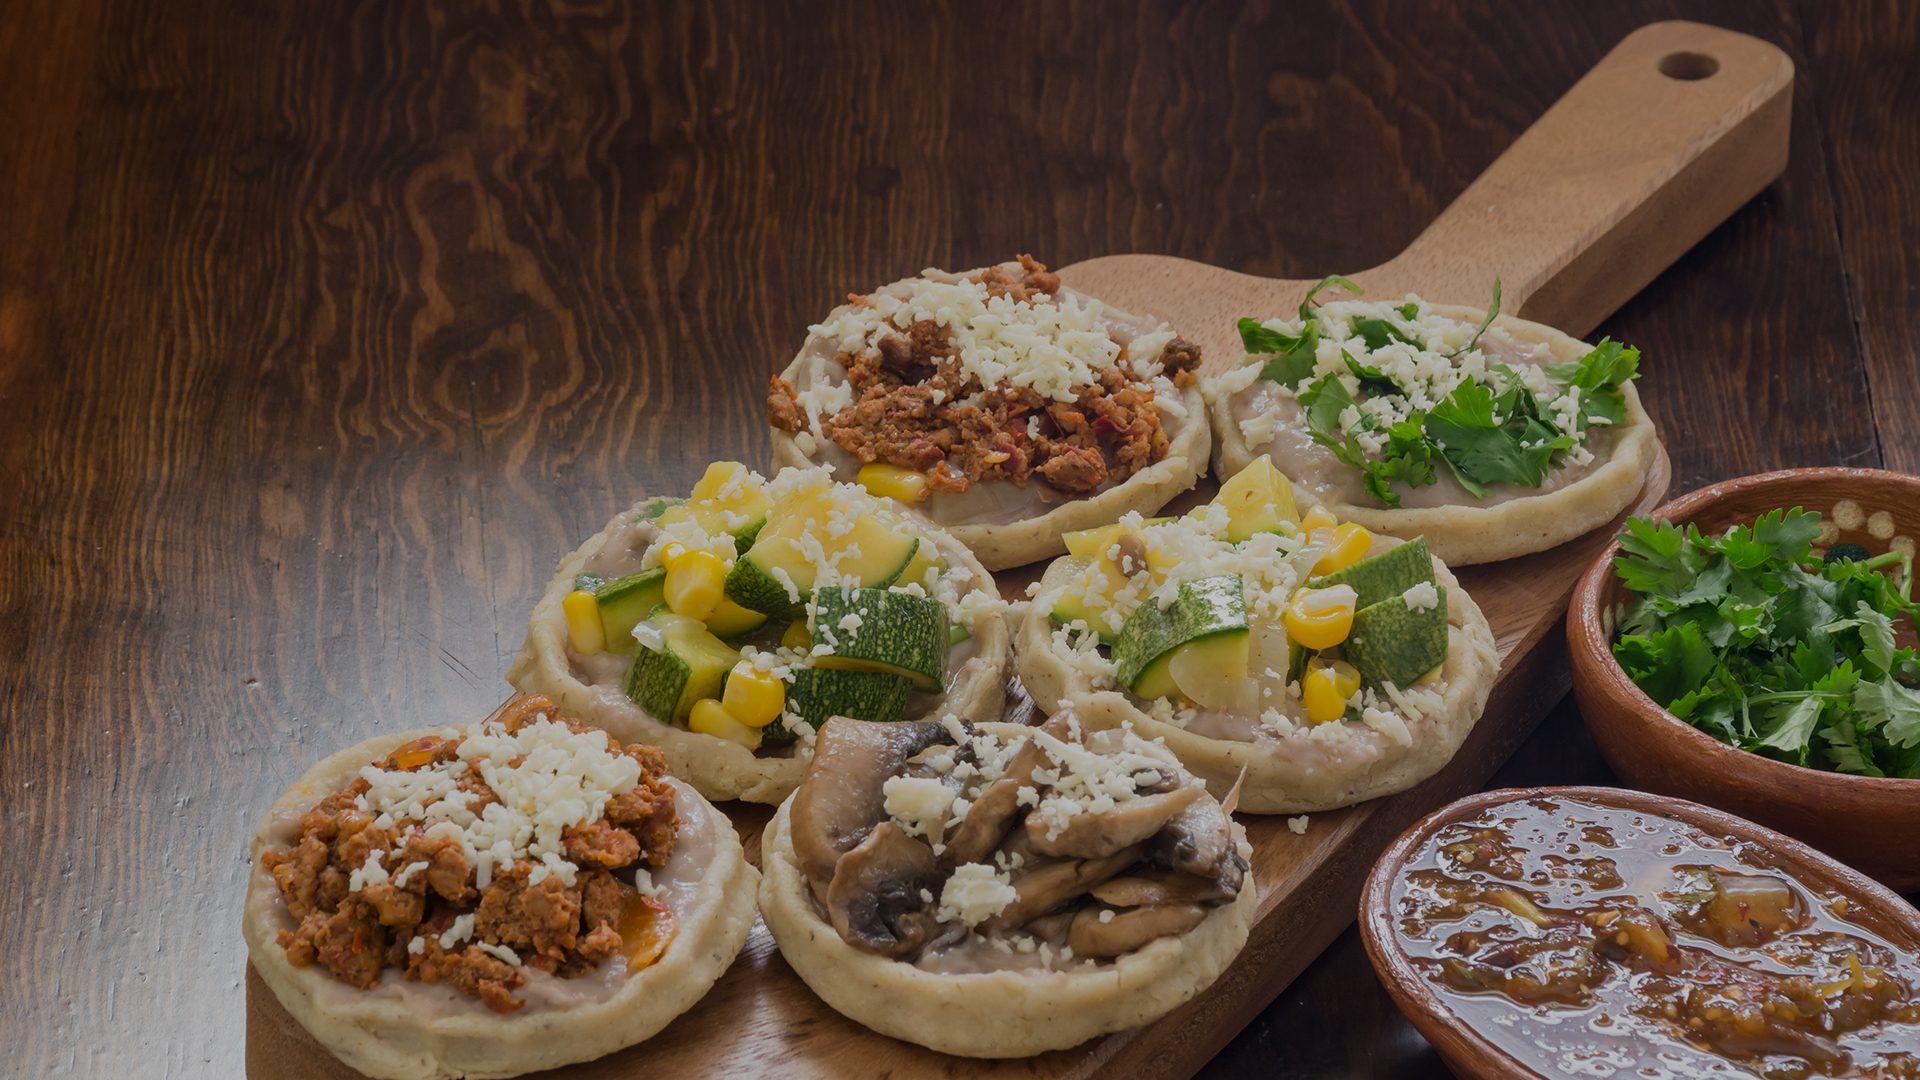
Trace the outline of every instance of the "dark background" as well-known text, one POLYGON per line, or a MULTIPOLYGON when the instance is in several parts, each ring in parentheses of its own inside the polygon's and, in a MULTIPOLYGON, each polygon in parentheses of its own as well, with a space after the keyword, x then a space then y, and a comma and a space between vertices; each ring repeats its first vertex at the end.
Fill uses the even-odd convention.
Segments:
MULTIPOLYGON (((1673 454, 1676 490, 1780 465, 1918 465, 1920 174, 1920 5, 1900 3, 1043 4, 703 4, 10 0, 0 6, 0 891, 0 1070, 23 1076, 233 1076, 241 1070, 245 952, 237 931, 247 831, 274 795, 317 757, 375 731, 471 715, 496 703, 527 612, 554 561, 640 491, 684 489, 714 457, 764 462, 763 383, 841 295, 935 265, 962 269, 1028 250, 1056 265, 1113 252, 1164 252, 1281 278, 1368 267, 1391 257, 1612 44, 1643 22, 1682 16, 1747 31, 1783 47, 1799 68, 1788 173, 1599 329, 1644 350, 1643 394, 1673 454)), ((1349 933, 1213 1062, 1210 1077, 1435 1073, 1439 1064, 1390 1006, 1349 933)), ((1579 781, 1605 776, 1571 707, 1562 705, 1500 781, 1579 781)))

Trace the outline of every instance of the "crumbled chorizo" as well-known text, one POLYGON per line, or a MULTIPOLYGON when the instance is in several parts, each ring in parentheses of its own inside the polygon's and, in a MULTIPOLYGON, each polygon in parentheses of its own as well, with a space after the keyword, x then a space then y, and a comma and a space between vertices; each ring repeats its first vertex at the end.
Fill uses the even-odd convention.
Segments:
MULTIPOLYGON (((261 856, 295 925, 277 935, 289 961, 300 968, 318 964, 352 986, 373 987, 389 965, 401 969, 405 978, 449 985, 504 1013, 522 1007, 513 992, 526 983, 524 971, 479 947, 480 943, 512 949, 524 965, 566 977, 581 975, 622 951, 620 920, 637 869, 664 866, 673 851, 678 819, 662 753, 653 747, 623 746, 609 737, 609 749, 633 758, 642 768, 633 789, 610 796, 599 819, 569 827, 562 832, 565 857, 577 865, 573 885, 525 858, 496 869, 486 889, 479 888, 472 860, 458 839, 427 835, 416 825, 379 826, 357 800, 370 789, 364 778, 324 798, 301 818, 296 839, 261 856), (441 946, 440 939, 461 915, 472 915, 472 943, 441 946), (351 889, 354 874, 368 866, 370 855, 387 876, 351 889)), ((456 758, 460 738, 407 746, 381 763, 383 767, 408 769, 456 758)), ((499 800, 497 794, 473 771, 455 781, 471 810, 499 800)), ((510 732, 542 714, 522 703, 505 725, 510 732)))
MULTIPOLYGON (((1023 487, 1032 476, 1066 494, 1084 495, 1125 479, 1165 457, 1170 446, 1149 384, 1141 379, 1125 356, 1068 402, 1043 397, 1031 388, 1004 382, 989 388, 962 374, 947 325, 919 319, 902 333, 891 331, 874 340, 872 349, 836 354, 855 401, 821 420, 821 432, 863 463, 880 462, 927 474, 933 491, 963 492, 979 482, 1010 482, 1023 487)), ((1059 277, 1029 255, 1021 255, 1018 275, 996 265, 973 276, 994 295, 1029 303, 1058 291, 1059 277)), ((1176 337, 1159 356, 1160 371, 1182 390, 1192 384, 1200 358, 1199 346, 1176 337)), ((809 423, 790 383, 776 377, 769 392, 769 423, 781 430, 800 431, 809 423)))

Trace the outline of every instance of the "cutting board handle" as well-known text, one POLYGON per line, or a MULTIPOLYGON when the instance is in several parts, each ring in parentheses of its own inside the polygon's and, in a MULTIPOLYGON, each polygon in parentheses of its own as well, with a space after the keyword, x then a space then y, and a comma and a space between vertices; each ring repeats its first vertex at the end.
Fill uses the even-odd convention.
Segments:
POLYGON ((1417 290, 1429 300, 1485 307, 1495 276, 1503 282, 1503 310, 1583 336, 1784 170, 1787 155, 1793 64, 1780 49, 1747 35, 1692 22, 1672 21, 1648 25, 1627 36, 1510 147, 1401 256, 1355 278, 1375 297, 1417 290))

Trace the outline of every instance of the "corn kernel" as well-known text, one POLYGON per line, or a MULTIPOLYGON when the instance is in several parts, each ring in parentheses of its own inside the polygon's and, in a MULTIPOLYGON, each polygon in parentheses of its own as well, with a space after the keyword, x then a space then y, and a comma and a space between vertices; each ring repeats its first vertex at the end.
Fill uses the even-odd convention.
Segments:
POLYGON ((670 540, 663 544, 660 550, 660 565, 669 568, 679 559, 690 552, 690 548, 682 542, 670 540))
POLYGON ((1307 510, 1300 520, 1300 527, 1303 532, 1310 533, 1315 529, 1326 528, 1332 528, 1339 523, 1333 514, 1320 505, 1315 505, 1307 510))
POLYGON ((597 655, 606 649, 606 636, 597 598, 592 592, 585 590, 574 590, 563 599, 563 610, 573 650, 583 656, 597 655))
POLYGON ((767 615, 743 607, 723 596, 706 619, 707 627, 712 634, 721 638, 733 638, 758 628, 766 621, 767 615))
POLYGON ((1310 662, 1302 677, 1302 700, 1309 722, 1318 724, 1340 719, 1345 713, 1348 699, 1359 689, 1361 680, 1358 671, 1344 661, 1325 662, 1316 657, 1310 662))
POLYGON ((1372 544, 1372 536, 1363 526, 1350 522, 1333 527, 1328 547, 1314 567, 1312 573, 1317 576, 1333 573, 1359 562, 1365 557, 1372 544))
POLYGON ((750 749, 756 749, 761 741, 761 733, 759 729, 747 726, 729 714, 717 699, 703 698, 694 704, 688 718, 688 729, 694 732, 714 736, 738 743, 750 749))
POLYGON ((1351 586, 1338 585, 1326 588, 1297 590, 1283 614, 1282 620, 1290 639, 1306 648, 1316 650, 1329 648, 1344 642, 1350 633, 1354 619, 1357 594, 1351 586))
POLYGON ((749 661, 743 661, 733 668, 722 693, 721 704, 730 715, 744 725, 757 729, 764 727, 779 717, 785 705, 785 683, 769 672, 759 670, 749 661))
POLYGON ((694 550, 682 553, 668 565, 664 588, 664 597, 669 608, 675 613, 703 621, 712 615, 724 597, 724 588, 727 568, 719 557, 709 552, 694 550))
POLYGON ((812 636, 805 620, 796 620, 787 626, 782 635, 780 643, 783 648, 810 649, 812 645, 812 636))
POLYGON ((930 491, 926 474, 888 464, 875 462, 861 466, 856 476, 857 482, 870 493, 876 496, 895 499, 907 503, 915 503, 924 500, 930 491))

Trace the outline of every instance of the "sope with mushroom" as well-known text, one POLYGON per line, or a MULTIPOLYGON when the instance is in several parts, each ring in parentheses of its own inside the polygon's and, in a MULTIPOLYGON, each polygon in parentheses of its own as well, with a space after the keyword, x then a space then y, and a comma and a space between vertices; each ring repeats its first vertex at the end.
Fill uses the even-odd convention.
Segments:
POLYGON ((1246 839, 1225 807, 1165 748, 1098 707, 1060 711, 1039 727, 942 721, 882 726, 834 718, 820 730, 808 776, 772 821, 766 836, 762 913, 789 963, 827 1003, 875 1030, 950 1053, 987 1057, 1025 1056, 1149 1021, 1182 1003, 1215 979, 1246 940, 1255 900, 1246 839))

